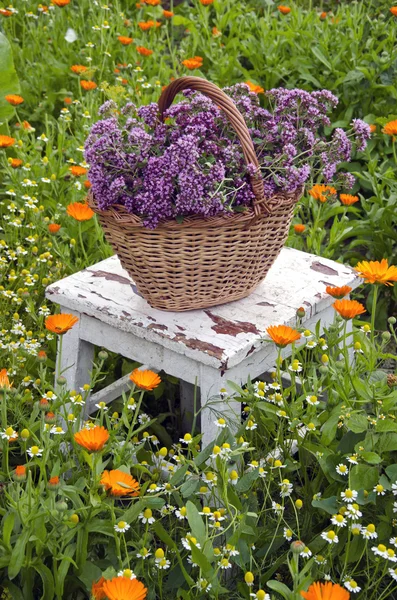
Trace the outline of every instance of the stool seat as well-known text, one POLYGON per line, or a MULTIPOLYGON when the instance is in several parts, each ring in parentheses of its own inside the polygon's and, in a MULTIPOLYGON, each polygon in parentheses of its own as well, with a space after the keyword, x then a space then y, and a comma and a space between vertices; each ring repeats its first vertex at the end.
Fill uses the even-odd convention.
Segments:
MULTIPOLYGON (((290 248, 283 248, 265 279, 249 297, 217 307, 185 312, 167 312, 152 308, 139 294, 134 284, 116 255, 50 285, 46 291, 47 298, 61 306, 62 312, 71 312, 79 317, 79 323, 64 336, 61 368, 70 388, 76 389, 89 382, 94 346, 99 346, 156 369, 161 369, 185 382, 181 395, 185 410, 191 410, 192 383, 200 387, 202 407, 209 397, 219 394, 220 388, 227 388, 226 379, 239 384, 246 381, 248 376, 257 377, 274 366, 276 351, 273 343, 262 343, 269 325, 295 325, 297 308, 305 308, 304 324, 309 330, 321 319, 322 327, 328 326, 334 319, 333 298, 325 293, 326 285, 358 287, 360 280, 355 271, 348 266, 290 248)), ((128 384, 124 378, 91 396, 89 408, 101 399, 111 402, 128 384)), ((207 441, 216 436, 215 418, 210 407, 201 410, 201 428, 207 441)), ((217 405, 217 412, 224 410, 232 418, 229 407, 217 405)))

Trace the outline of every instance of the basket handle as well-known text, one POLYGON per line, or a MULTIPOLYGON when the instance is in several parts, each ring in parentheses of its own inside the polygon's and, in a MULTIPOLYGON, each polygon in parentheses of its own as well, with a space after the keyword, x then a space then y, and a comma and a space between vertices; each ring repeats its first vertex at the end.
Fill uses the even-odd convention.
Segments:
POLYGON ((197 90, 214 101, 217 106, 223 110, 236 133, 241 143, 245 160, 247 164, 253 164, 257 169, 257 174, 250 177, 251 186, 255 197, 253 201, 253 206, 256 217, 265 212, 270 213, 271 211, 266 202, 263 185, 259 164, 250 134, 244 119, 237 107, 230 97, 226 94, 216 85, 200 77, 189 76, 185 76, 172 81, 163 91, 158 102, 160 117, 162 122, 164 119, 164 112, 169 108, 177 94, 181 91, 185 89, 197 90))

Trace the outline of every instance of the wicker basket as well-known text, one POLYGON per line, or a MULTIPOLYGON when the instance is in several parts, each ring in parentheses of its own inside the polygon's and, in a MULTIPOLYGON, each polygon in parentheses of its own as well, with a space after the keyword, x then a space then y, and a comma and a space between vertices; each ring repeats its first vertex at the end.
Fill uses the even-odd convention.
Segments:
MULTIPOLYGON (((106 237, 113 247, 123 266, 135 282, 139 292, 153 308, 169 311, 182 311, 205 308, 237 300, 249 295, 264 278, 278 255, 287 237, 295 205, 300 197, 300 193, 280 193, 265 199, 261 177, 251 177, 251 183, 255 198, 252 209, 245 212, 206 218, 196 216, 186 217, 181 225, 174 221, 165 221, 153 230, 144 227, 142 218, 127 212, 123 206, 116 205, 104 211, 97 208, 93 194, 88 195, 89 205, 98 215, 106 237)), ((188 76, 175 80, 164 90, 159 100, 160 118, 171 104, 177 93, 184 89, 194 89, 208 96, 225 112, 241 143, 246 162, 259 166, 252 141, 244 119, 232 100, 215 85, 201 78, 188 76)))

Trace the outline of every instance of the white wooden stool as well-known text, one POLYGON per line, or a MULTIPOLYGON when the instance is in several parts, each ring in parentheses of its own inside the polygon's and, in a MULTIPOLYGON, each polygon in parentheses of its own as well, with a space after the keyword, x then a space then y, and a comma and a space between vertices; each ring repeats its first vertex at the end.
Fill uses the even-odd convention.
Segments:
MULTIPOLYGON (((121 265, 118 258, 114 256, 49 286, 46 291, 47 298, 60 305, 62 311, 72 313, 79 317, 79 321, 64 337, 60 369, 70 389, 78 390, 82 385, 89 382, 95 345, 101 347, 179 378, 181 382, 181 411, 192 411, 193 387, 196 381, 200 389, 201 425, 205 444, 213 441, 219 431, 214 423, 216 417, 208 400, 227 387, 227 379, 239 384, 273 369, 277 355, 274 343, 263 343, 267 326, 280 324, 295 326, 297 309, 302 306, 306 312, 304 324, 310 330, 321 318, 322 328, 329 326, 334 318, 333 299, 325 293, 326 285, 357 287, 361 280, 350 267, 290 248, 284 248, 266 277, 250 297, 214 308, 179 313, 162 311, 151 308, 139 294, 133 282, 121 265)), ((98 401, 111 402, 129 387, 127 376, 91 396, 86 411, 91 412, 98 401)), ((213 407, 234 421, 240 413, 236 402, 233 406, 220 401, 213 407)), ((288 347, 282 355, 288 356, 288 347)))

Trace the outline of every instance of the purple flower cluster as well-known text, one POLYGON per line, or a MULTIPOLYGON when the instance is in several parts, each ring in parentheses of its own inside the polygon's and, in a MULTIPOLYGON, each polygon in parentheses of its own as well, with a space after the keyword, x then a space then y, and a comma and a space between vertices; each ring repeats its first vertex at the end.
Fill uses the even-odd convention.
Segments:
MULTIPOLYGON (((89 177, 98 207, 104 209, 114 205, 123 205, 129 212, 142 216, 147 227, 154 228, 163 220, 193 215, 210 216, 229 212, 252 206, 254 196, 250 184, 250 177, 255 171, 254 165, 247 165, 237 136, 223 112, 208 98, 198 92, 184 91, 184 100, 171 106, 165 113, 165 123, 159 121, 157 104, 153 103, 138 109, 130 102, 119 111, 112 101, 105 102, 99 112, 103 119, 93 125, 85 146, 85 159, 90 164, 89 177)), ((326 90, 309 93, 303 90, 273 89, 266 94, 266 109, 260 105, 258 96, 250 91, 244 83, 224 89, 233 99, 247 123, 259 161, 265 192, 269 197, 278 191, 294 192, 299 189, 311 178, 321 176, 328 182, 341 178, 338 172, 339 163, 351 160, 353 138, 359 150, 363 150, 370 135, 369 126, 360 120, 353 120, 350 135, 337 128, 329 140, 324 136, 324 127, 331 126, 327 113, 337 105, 337 98, 326 90)), ((352 177, 344 175, 344 184, 352 185, 352 177)))

